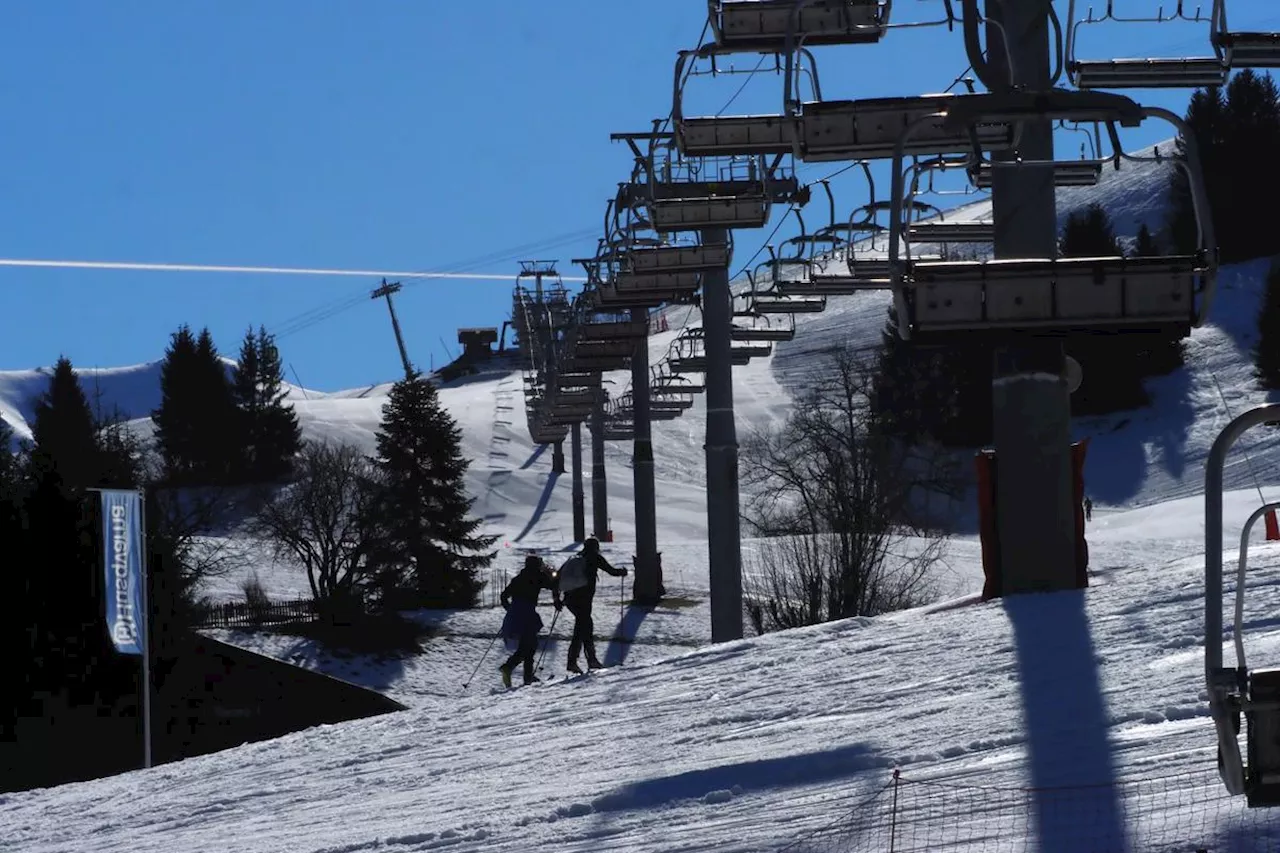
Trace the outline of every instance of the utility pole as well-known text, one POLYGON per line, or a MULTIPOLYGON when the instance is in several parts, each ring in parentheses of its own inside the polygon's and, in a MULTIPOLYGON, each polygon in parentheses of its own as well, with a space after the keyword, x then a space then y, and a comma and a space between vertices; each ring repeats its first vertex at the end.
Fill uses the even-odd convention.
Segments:
MULTIPOLYGON (((1076 588, 1076 549, 1070 442, 1070 404, 1061 339, 1027 337, 995 348, 993 368, 993 437, 997 455, 996 488, 997 529, 1003 593, 1062 590, 1076 588)), ((991 169, 995 258, 1055 258, 1057 253, 1057 215, 1052 166, 1024 165, 991 169)), ((1018 88, 1036 92, 1050 89, 1050 51, 1049 4, 1019 0, 986 0, 986 85, 992 89, 1018 88)), ((1052 161, 1054 156, 1053 124, 1049 118, 1025 121, 1017 151, 994 152, 994 161, 1052 161)))
MULTIPOLYGON (((708 506, 708 532, 712 641, 717 643, 743 638, 742 587, 739 515, 738 455, 733 402, 731 347, 732 306, 728 268, 707 271, 702 274, 702 305, 706 360, 706 428, 705 447, 708 506)), ((724 228, 704 228, 701 233, 703 246, 727 244, 728 234, 724 228)))
POLYGON ((391 296, 403 288, 399 282, 389 283, 383 278, 381 286, 371 292, 371 299, 386 298, 394 333, 399 350, 406 378, 410 377, 413 373, 413 369, 409 359, 391 296))

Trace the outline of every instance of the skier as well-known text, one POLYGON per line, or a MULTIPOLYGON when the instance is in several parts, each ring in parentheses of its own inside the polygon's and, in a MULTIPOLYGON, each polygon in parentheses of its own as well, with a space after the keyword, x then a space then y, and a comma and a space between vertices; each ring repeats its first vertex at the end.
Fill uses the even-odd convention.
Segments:
POLYGON ((506 612, 500 634, 507 640, 514 640, 517 644, 516 651, 499 667, 505 687, 512 687, 512 673, 517 665, 523 663, 523 684, 529 684, 540 680, 534 675, 534 661, 538 635, 544 624, 536 609, 541 590, 545 588, 552 590, 554 607, 558 612, 563 606, 555 581, 541 557, 528 555, 522 570, 513 578, 501 594, 500 599, 506 612))
POLYGON ((1093 504, 1091 499, 1087 495, 1084 500, 1084 504, 1085 518, 1087 522, 1092 520, 1091 519, 1093 504))
POLYGON ((624 577, 629 572, 624 568, 616 568, 606 561, 599 551, 599 541, 594 537, 588 537, 581 552, 570 557, 561 567, 558 574, 558 591, 563 597, 563 601, 573 615, 575 622, 568 654, 567 671, 581 675, 582 671, 578 664, 579 653, 585 651, 589 670, 604 668, 596 655, 593 635, 592 604, 597 582, 598 570, 602 569, 613 576, 624 577))

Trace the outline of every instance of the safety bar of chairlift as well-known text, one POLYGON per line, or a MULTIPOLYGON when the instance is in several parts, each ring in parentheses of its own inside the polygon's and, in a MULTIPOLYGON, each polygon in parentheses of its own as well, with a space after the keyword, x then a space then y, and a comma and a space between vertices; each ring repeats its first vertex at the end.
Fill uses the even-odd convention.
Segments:
MULTIPOLYGON (((1226 454, 1245 431, 1259 425, 1280 421, 1280 404, 1271 404, 1254 408, 1236 417, 1221 431, 1211 447, 1205 465, 1205 677, 1210 700, 1210 708, 1218 738, 1220 755, 1223 763, 1221 774, 1228 791, 1235 796, 1245 793, 1244 768, 1239 749, 1238 735, 1222 704, 1225 677, 1222 659, 1223 616, 1222 609, 1223 575, 1223 474, 1226 454)), ((1238 581, 1237 592, 1237 609, 1242 586, 1238 581)), ((1237 646, 1238 658, 1243 661, 1243 650, 1237 646)), ((1242 555, 1240 573, 1244 568, 1242 555)))
MULTIPOLYGON (((1130 102, 1138 111, 1127 115, 1127 121, 1139 123, 1148 118, 1162 119, 1174 125, 1184 142, 1185 161, 1174 159, 1188 177, 1200 248, 1206 255, 1207 267, 1203 274, 1200 303, 1195 312, 1192 327, 1200 327, 1208 315, 1216 288, 1216 238, 1197 144, 1188 124, 1178 115, 1162 107, 1143 107, 1122 96, 1105 93, 1063 91, 1050 98, 1038 94, 1009 96, 1005 95, 985 96, 1022 102, 1020 113, 1030 113, 1029 105, 1040 102, 1039 115, 1050 118, 1059 113, 1078 115, 1074 110, 1052 110, 1049 101, 1056 99, 1082 100, 1088 110, 1101 110, 1100 105, 1108 100, 1130 102), (1047 106, 1049 115, 1043 116, 1047 106)), ((987 118, 971 100, 957 117, 942 112, 917 118, 904 129, 895 148, 892 172, 891 206, 893 210, 901 210, 905 197, 905 173, 903 167, 906 145, 914 131, 928 120, 941 117, 945 121, 979 121, 987 118)), ((905 298, 905 265, 899 250, 903 229, 900 216, 890 216, 889 263, 900 338, 907 341, 910 337, 910 317, 905 298)), ((1123 154, 1115 123, 1101 116, 1093 119, 1107 125, 1118 159, 1144 160, 1123 154)), ((1059 161, 1024 161, 1024 165, 1050 166, 1059 161)))

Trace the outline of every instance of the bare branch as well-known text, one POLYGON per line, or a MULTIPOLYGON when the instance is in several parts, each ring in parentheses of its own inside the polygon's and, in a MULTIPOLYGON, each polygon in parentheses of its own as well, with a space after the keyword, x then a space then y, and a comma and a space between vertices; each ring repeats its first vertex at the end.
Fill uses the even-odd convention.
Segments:
POLYGON ((942 540, 935 536, 911 558, 888 557, 906 537, 929 534, 933 526, 920 508, 935 497, 958 495, 964 486, 953 459, 948 454, 924 452, 892 440, 880 430, 870 405, 874 377, 870 366, 849 349, 833 349, 813 387, 801 397, 785 423, 753 434, 742 446, 745 521, 768 540, 749 562, 750 615, 758 630, 771 630, 857 615, 871 615, 923 603, 933 594, 932 569, 945 552, 942 540))

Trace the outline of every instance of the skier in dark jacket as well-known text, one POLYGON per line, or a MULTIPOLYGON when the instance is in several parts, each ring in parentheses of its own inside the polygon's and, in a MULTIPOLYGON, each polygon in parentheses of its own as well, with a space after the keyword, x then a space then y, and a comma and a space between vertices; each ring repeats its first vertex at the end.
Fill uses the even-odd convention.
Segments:
POLYGON ((582 673, 578 663, 579 653, 585 651, 589 669, 596 669, 604 667, 596 656, 593 634, 592 604, 597 582, 598 571, 602 569, 613 576, 622 577, 627 575, 627 569, 613 567, 600 553, 598 540, 593 536, 586 540, 582 551, 568 559, 562 566, 558 574, 558 588, 565 604, 576 619, 568 653, 567 670, 574 673, 582 673))
POLYGON ((552 589, 554 606, 558 612, 563 605, 555 582, 542 559, 535 555, 528 555, 522 570, 510 582, 501 594, 500 600, 506 611, 501 630, 502 637, 517 642, 517 649, 500 668, 504 685, 511 688, 511 676, 517 665, 523 663, 523 681, 526 685, 540 680, 534 676, 534 661, 538 635, 544 624, 536 609, 541 589, 552 589))

